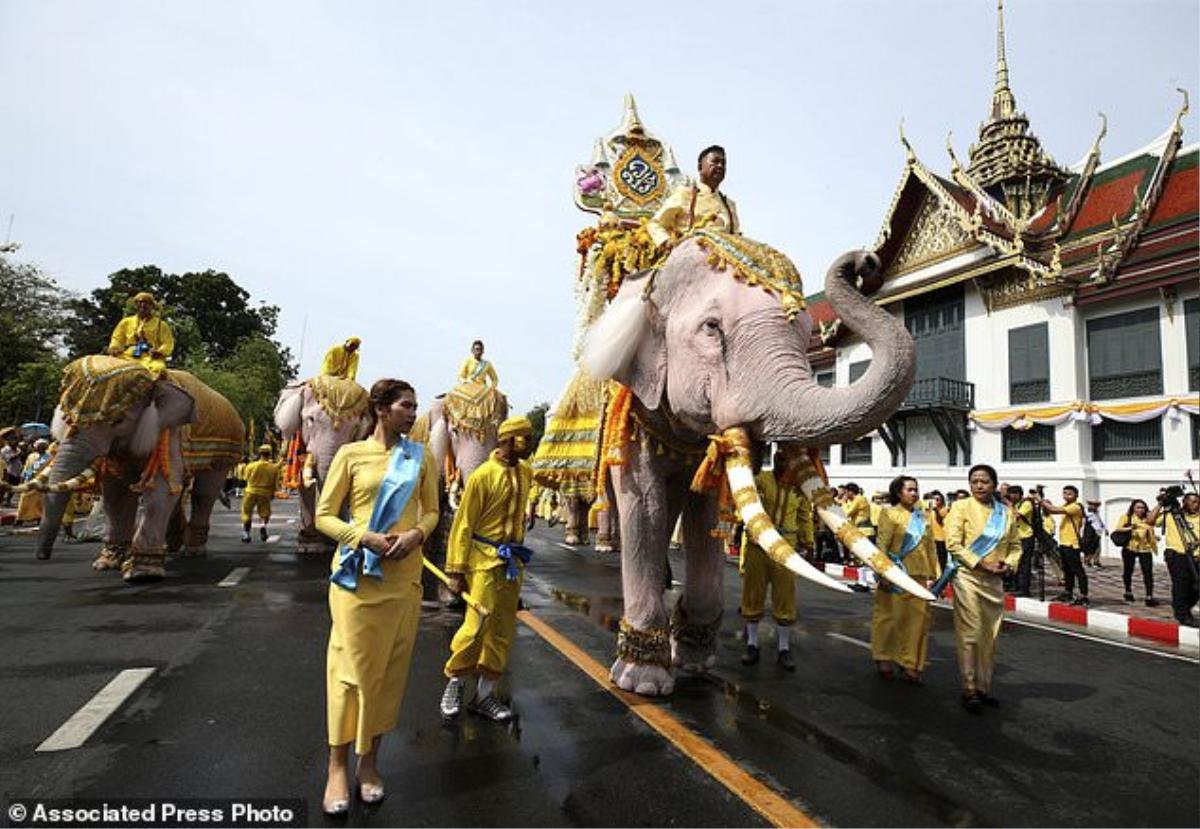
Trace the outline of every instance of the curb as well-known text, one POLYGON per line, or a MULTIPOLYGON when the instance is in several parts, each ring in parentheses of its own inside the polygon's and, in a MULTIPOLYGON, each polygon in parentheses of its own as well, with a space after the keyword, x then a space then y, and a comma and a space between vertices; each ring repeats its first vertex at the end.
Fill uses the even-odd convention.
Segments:
MULTIPOLYGON (((1047 602, 1006 594, 1004 598, 1005 610, 1020 618, 1047 620, 1079 626, 1111 635, 1154 640, 1162 643, 1200 650, 1200 629, 1184 626, 1178 623, 1138 617, 1055 602, 1047 602)), ((826 573, 853 581, 858 581, 861 568, 841 565, 817 563, 826 573)), ((952 589, 948 586, 945 598, 952 599, 952 589)))

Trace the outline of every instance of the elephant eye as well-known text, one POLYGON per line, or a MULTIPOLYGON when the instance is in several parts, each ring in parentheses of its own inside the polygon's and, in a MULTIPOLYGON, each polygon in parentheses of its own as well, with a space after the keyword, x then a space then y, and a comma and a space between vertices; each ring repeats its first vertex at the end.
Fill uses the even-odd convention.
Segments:
POLYGON ((721 333, 721 328, 719 320, 714 317, 708 317, 702 324, 702 328, 705 333, 715 336, 719 336, 721 333))

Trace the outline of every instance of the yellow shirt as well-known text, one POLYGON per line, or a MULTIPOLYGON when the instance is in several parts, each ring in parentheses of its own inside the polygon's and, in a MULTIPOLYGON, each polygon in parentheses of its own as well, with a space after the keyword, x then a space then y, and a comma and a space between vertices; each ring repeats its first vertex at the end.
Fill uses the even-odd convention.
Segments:
MULTIPOLYGON (((1186 552, 1186 545, 1179 530, 1176 520, 1168 513, 1164 512, 1158 517, 1158 525, 1165 528, 1165 548, 1180 553, 1186 552)), ((1185 512, 1184 516, 1196 538, 1200 540, 1200 515, 1187 515, 1185 512)))
POLYGON ((656 246, 678 238, 693 228, 704 227, 740 234, 741 229, 734 201, 718 191, 714 191, 707 185, 701 182, 694 187, 690 186, 680 187, 670 194, 647 224, 647 231, 656 246))
MULTIPOLYGON (((957 500, 951 505, 945 521, 946 543, 948 553, 960 561, 963 566, 974 569, 980 559, 970 548, 970 544, 981 535, 991 516, 992 508, 972 497, 957 500)), ((1014 569, 1019 562, 1022 552, 1012 509, 1006 506, 1006 526, 1001 539, 986 558, 990 561, 1003 561, 1014 569)))
POLYGON ((1157 553, 1157 540, 1153 526, 1149 521, 1133 516, 1131 521, 1130 514, 1124 514, 1119 519, 1115 529, 1131 527, 1131 535, 1130 542, 1126 547, 1130 552, 1139 553, 1157 553))
POLYGON ((461 502, 451 527, 447 548, 446 571, 450 573, 463 573, 489 569, 503 565, 495 547, 473 539, 477 535, 498 543, 519 543, 523 541, 525 529, 525 511, 532 482, 532 469, 528 462, 522 460, 510 467, 498 459, 497 452, 493 451, 490 457, 467 478, 461 502))
MULTIPOLYGON (((898 554, 902 546, 913 513, 902 506, 897 505, 883 509, 880 514, 875 544, 885 553, 898 554)), ((926 516, 926 524, 924 533, 916 548, 903 559, 905 569, 911 576, 931 579, 935 579, 941 574, 937 558, 933 529, 926 516)))
POLYGON ((324 356, 320 374, 339 377, 355 381, 359 364, 360 354, 359 348, 349 353, 344 344, 339 344, 330 348, 324 356))
MULTIPOLYGON (((369 525, 379 487, 387 470, 390 450, 373 437, 345 444, 335 454, 317 504, 315 521, 317 529, 328 537, 351 548, 358 547, 369 525), (349 523, 341 518, 342 509, 348 500, 351 519, 349 523)), ((419 528, 427 539, 435 531, 439 514, 439 489, 438 472, 430 450, 425 448, 423 455, 417 486, 395 524, 385 530, 385 535, 419 528)), ((419 550, 414 550, 402 562, 415 570, 418 580, 421 569, 419 550)), ((338 558, 334 556, 335 570, 338 558)))
POLYGON ((865 535, 869 537, 874 536, 874 529, 870 523, 870 505, 864 495, 858 494, 851 499, 844 509, 847 520, 854 525, 865 535))
POLYGON ((933 536, 935 542, 945 542, 944 519, 947 512, 947 507, 942 507, 935 509, 931 508, 927 510, 927 516, 932 528, 933 536))
POLYGON ((245 494, 271 497, 277 489, 279 474, 283 464, 268 460, 258 460, 245 465, 243 473, 246 484, 245 494))
POLYGON ((1083 506, 1078 501, 1068 504, 1064 504, 1062 508, 1066 512, 1059 518, 1059 542, 1061 546, 1078 548, 1080 544, 1080 534, 1085 520, 1083 506))
POLYGON ((492 364, 488 360, 479 361, 473 355, 466 358, 460 367, 457 378, 461 381, 476 381, 492 387, 498 387, 498 377, 492 364))
POLYGON ((166 360, 173 354, 174 340, 170 326, 156 315, 144 320, 135 315, 122 318, 112 333, 108 349, 110 355, 136 359, 152 372, 159 374, 166 369, 166 360), (134 358, 134 351, 140 341, 145 341, 152 350, 134 358))
MULTIPOLYGON (((785 485, 781 486, 773 471, 763 471, 756 476, 756 485, 761 498, 763 507, 771 519, 777 530, 790 544, 811 549, 814 545, 814 532, 812 506, 797 486, 785 485)), ((748 542, 749 533, 743 533, 743 550, 748 542)))

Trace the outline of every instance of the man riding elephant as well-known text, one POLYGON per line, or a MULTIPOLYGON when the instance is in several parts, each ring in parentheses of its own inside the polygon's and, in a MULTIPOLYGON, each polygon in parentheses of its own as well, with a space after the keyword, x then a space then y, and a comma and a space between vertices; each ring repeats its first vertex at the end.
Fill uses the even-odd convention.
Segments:
POLYGON ((107 351, 109 355, 138 361, 156 376, 161 375, 174 350, 174 338, 171 328, 161 317, 158 303, 153 294, 143 291, 133 296, 131 300, 136 310, 135 314, 122 318, 113 331, 107 351))
MULTIPOLYGON (((736 507, 753 540, 773 559, 808 578, 844 590, 803 560, 774 529, 757 496, 750 459, 751 442, 777 441, 812 448, 854 439, 874 429, 895 410, 911 386, 914 370, 914 345, 902 323, 854 290, 858 281, 873 277, 879 262, 869 253, 847 254, 832 265, 826 280, 826 294, 846 325, 864 337, 875 356, 866 374, 849 388, 825 389, 818 384, 805 356, 811 327, 797 271, 787 258, 767 246, 733 234, 701 229, 679 242, 661 268, 626 278, 616 298, 590 331, 583 363, 593 377, 617 379, 627 390, 609 405, 601 457, 609 472, 621 524, 624 607, 612 677, 619 686, 648 696, 672 691, 671 664, 702 671, 715 661, 716 633, 722 619, 723 542, 712 533, 718 522, 718 491, 729 481, 728 503, 736 507), (681 513, 686 579, 678 605, 669 613, 662 596, 670 532, 681 513)), ((799 478, 805 494, 853 551, 905 589, 931 599, 847 526, 810 467, 799 478)))

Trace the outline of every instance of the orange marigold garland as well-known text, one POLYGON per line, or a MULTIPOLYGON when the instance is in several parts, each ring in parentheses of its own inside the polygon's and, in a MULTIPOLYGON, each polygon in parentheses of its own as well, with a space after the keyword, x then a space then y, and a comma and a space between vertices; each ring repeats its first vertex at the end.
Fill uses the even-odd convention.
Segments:
POLYGON ((624 448, 630 438, 630 412, 634 394, 628 387, 613 381, 610 387, 613 391, 606 412, 603 427, 595 483, 596 498, 591 512, 598 512, 608 508, 605 485, 606 475, 609 467, 625 464, 624 448))

